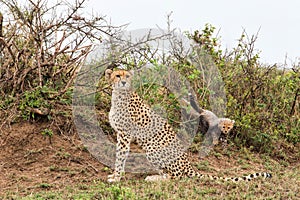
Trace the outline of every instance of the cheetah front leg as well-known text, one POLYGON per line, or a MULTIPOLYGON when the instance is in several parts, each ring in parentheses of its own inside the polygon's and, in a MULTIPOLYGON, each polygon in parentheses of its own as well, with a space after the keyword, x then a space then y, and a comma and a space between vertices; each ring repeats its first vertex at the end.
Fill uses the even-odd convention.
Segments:
POLYGON ((124 175, 125 171, 125 163, 127 158, 129 154, 131 138, 129 135, 123 132, 118 132, 117 137, 116 157, 115 164, 115 169, 113 174, 109 175, 108 176, 108 182, 116 182, 120 181, 122 175, 124 175))

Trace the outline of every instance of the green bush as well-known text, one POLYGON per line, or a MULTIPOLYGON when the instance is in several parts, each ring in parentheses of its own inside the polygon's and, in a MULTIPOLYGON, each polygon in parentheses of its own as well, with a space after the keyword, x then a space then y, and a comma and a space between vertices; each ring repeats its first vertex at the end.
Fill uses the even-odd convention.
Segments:
POLYGON ((236 125, 232 133, 232 139, 238 147, 246 146, 260 152, 276 155, 278 146, 284 146, 289 143, 296 146, 300 140, 300 109, 299 105, 300 101, 300 65, 296 63, 292 68, 285 68, 276 64, 274 65, 267 65, 259 63, 259 52, 255 51, 254 47, 257 36, 248 37, 247 34, 243 33, 236 48, 233 48, 230 52, 223 53, 219 50, 213 48, 219 40, 207 39, 213 37, 212 33, 214 29, 209 29, 212 31, 207 31, 207 26, 201 34, 196 31, 192 37, 200 46, 204 47, 214 60, 222 75, 226 90, 227 102, 227 116, 235 120, 236 125), (200 42, 207 41, 211 44, 200 42))

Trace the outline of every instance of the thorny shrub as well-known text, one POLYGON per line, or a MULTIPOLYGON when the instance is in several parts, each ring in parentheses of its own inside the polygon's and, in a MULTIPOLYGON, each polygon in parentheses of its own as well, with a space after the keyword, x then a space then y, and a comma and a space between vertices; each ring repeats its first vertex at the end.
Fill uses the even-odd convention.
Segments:
POLYGON ((81 15, 86 0, 77 0, 72 2, 68 2, 63 0, 51 4, 47 1, 43 0, 31 1, 26 1, 23 6, 14 0, 0 0, 1 10, 0 20, 1 24, 0 30, 0 100, 1 114, 1 118, 6 119, 8 123, 21 114, 26 119, 38 116, 47 116, 52 115, 51 109, 58 103, 64 105, 69 104, 70 102, 73 81, 79 68, 86 57, 92 49, 92 44, 96 44, 101 43, 103 37, 108 36, 114 37, 121 27, 112 27, 102 16, 95 16, 87 17, 81 15), (13 112, 7 110, 13 108, 18 108, 13 112))

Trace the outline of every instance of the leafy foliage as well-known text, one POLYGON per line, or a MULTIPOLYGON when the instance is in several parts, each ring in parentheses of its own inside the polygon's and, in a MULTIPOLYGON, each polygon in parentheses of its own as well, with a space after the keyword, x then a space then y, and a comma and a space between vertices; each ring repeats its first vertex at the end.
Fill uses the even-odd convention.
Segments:
POLYGON ((232 138, 236 145, 240 146, 246 146, 257 151, 271 154, 272 155, 277 155, 279 149, 284 149, 290 143, 294 145, 298 144, 300 140, 300 105, 300 98, 299 94, 300 84, 300 65, 296 63, 292 68, 285 68, 276 64, 271 66, 259 63, 259 53, 254 47, 257 35, 250 37, 245 33, 242 33, 236 48, 225 53, 219 50, 213 48, 218 40, 211 38, 213 29, 208 30, 206 26, 202 34, 195 32, 192 38, 200 45, 204 47, 210 53, 216 64, 221 72, 226 88, 227 94, 227 116, 236 120, 236 126, 233 132, 232 138), (207 40, 209 44, 202 42, 207 40))
MULTIPOLYGON (((60 113, 57 109, 71 104, 72 84, 83 61, 90 51, 92 43, 102 42, 104 34, 113 37, 120 31, 120 27, 114 27, 110 25, 101 17, 88 18, 81 16, 80 12, 85 0, 78 1, 72 6, 62 1, 51 7, 47 6, 47 1, 38 0, 37 2, 29 1, 27 8, 21 8, 16 1, 0 0, 8 12, 3 15, 3 19, 10 19, 1 23, 0 46, 0 97, 1 119, 11 119, 12 113, 27 119, 35 119, 40 115, 52 120, 54 113, 60 113), (67 12, 50 17, 45 17, 59 11, 58 6, 66 6, 67 12)), ((292 68, 285 68, 277 64, 273 65, 262 64, 259 60, 260 56, 259 51, 255 50, 256 35, 250 37, 243 31, 236 47, 231 50, 222 51, 220 40, 215 34, 215 28, 208 23, 203 29, 186 34, 196 47, 194 54, 204 52, 218 69, 225 84, 226 94, 227 102, 222 101, 216 102, 222 105, 227 105, 225 115, 235 120, 236 124, 230 139, 240 148, 246 147, 252 150, 286 158, 285 152, 296 152, 300 142, 300 105, 300 67, 299 63, 295 63, 292 68)), ((133 45, 129 42, 123 44, 118 48, 118 43, 114 43, 113 48, 122 50, 117 61, 131 68, 138 69, 146 63, 151 63, 155 66, 169 66, 185 77, 195 92, 200 106, 206 109, 212 109, 214 105, 210 105, 210 96, 215 94, 210 87, 206 72, 199 69, 181 49, 180 42, 169 36, 172 48, 168 54, 157 55, 146 42, 151 40, 146 36, 146 41, 140 42, 140 45, 133 45)), ((138 88, 141 95, 157 110, 170 119, 170 123, 176 126, 180 112, 178 101, 178 97, 161 85, 142 82, 138 88)), ((106 82, 102 79, 98 83, 99 89, 96 98, 101 123, 108 127, 106 115, 110 106, 110 97, 106 82)), ((216 78, 215 74, 211 74, 210 78, 216 78)), ((203 69, 211 66, 199 66, 203 69)))

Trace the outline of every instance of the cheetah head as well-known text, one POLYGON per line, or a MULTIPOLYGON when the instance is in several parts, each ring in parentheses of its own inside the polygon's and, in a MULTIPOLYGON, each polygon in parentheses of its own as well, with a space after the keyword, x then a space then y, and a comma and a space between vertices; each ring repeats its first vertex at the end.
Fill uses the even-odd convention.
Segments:
POLYGON ((229 133, 232 128, 233 128, 235 121, 227 118, 222 118, 219 123, 218 125, 221 131, 221 133, 225 134, 225 135, 229 133))
POLYGON ((228 133, 230 132, 234 125, 235 121, 227 118, 221 118, 219 122, 218 126, 221 131, 220 138, 219 136, 219 141, 222 142, 223 145, 226 145, 227 143, 228 133))
POLYGON ((107 69, 105 72, 105 77, 107 81, 111 84, 114 90, 130 90, 131 88, 131 82, 133 74, 133 71, 120 70, 112 71, 111 69, 107 69))

